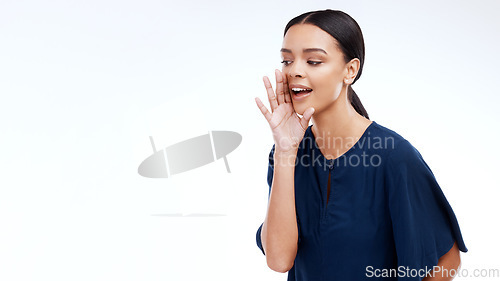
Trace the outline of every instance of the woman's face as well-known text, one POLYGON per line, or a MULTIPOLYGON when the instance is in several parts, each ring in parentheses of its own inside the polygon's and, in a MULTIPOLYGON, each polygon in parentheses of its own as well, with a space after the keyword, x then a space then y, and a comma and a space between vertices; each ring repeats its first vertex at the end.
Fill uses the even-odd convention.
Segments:
POLYGON ((347 82, 351 84, 355 76, 352 76, 354 70, 350 69, 349 65, 344 62, 343 54, 336 46, 336 41, 332 36, 315 25, 307 24, 297 24, 289 28, 284 38, 281 53, 283 61, 282 71, 287 77, 293 104, 295 111, 302 115, 307 108, 314 107, 316 114, 333 104, 339 97, 342 91, 346 86, 343 79, 352 78, 347 82), (292 84, 297 84, 313 90, 309 93, 304 93, 297 95, 290 89, 295 88, 292 84))

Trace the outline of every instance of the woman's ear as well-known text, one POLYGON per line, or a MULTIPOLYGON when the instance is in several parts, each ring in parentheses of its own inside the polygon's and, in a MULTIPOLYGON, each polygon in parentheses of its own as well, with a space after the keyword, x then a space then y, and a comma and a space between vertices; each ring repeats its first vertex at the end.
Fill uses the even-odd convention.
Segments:
POLYGON ((346 79, 351 83, 353 82, 359 70, 360 66, 360 60, 357 58, 355 58, 346 64, 347 75, 344 78, 345 81, 346 79))

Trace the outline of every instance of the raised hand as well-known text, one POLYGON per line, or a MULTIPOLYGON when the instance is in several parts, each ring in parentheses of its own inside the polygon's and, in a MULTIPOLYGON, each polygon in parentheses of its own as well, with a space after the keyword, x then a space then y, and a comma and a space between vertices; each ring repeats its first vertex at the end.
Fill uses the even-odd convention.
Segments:
POLYGON ((274 92, 271 84, 267 76, 263 77, 264 84, 267 92, 269 101, 271 108, 271 113, 257 96, 255 99, 257 105, 270 125, 275 143, 275 151, 286 152, 292 152, 297 150, 308 126, 309 121, 314 112, 314 108, 310 107, 304 113, 302 119, 298 116, 293 107, 290 91, 286 75, 276 69, 275 71, 276 79, 276 95, 274 92))

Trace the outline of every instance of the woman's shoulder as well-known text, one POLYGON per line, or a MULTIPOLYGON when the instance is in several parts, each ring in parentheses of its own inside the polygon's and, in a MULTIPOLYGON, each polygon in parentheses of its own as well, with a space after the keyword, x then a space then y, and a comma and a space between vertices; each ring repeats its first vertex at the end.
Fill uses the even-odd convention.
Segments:
POLYGON ((408 141, 403 136, 394 130, 387 127, 373 120, 371 126, 372 130, 370 131, 372 137, 379 137, 390 140, 394 143, 395 146, 400 143, 406 141, 408 141))
POLYGON ((410 141, 394 130, 390 129, 387 127, 376 123, 375 129, 379 135, 384 137, 387 140, 391 140, 384 142, 388 144, 386 148, 387 152, 386 156, 387 160, 395 165, 413 161, 417 159, 423 159, 420 153, 418 150, 410 141))

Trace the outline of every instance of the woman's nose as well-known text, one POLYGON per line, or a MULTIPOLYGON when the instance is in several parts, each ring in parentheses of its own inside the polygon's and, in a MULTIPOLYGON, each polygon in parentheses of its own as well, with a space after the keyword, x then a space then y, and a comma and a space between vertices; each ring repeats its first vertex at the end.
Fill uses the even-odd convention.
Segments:
POLYGON ((290 77, 303 77, 303 73, 301 67, 296 63, 295 63, 290 66, 289 71, 288 73, 290 77))
POLYGON ((303 75, 296 72, 289 72, 288 76, 292 78, 295 77, 303 77, 303 75))

